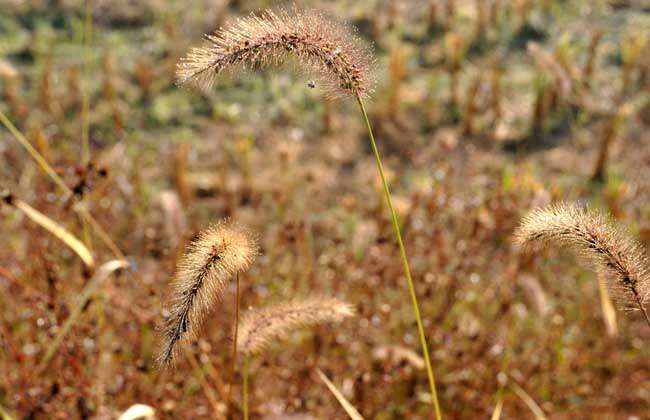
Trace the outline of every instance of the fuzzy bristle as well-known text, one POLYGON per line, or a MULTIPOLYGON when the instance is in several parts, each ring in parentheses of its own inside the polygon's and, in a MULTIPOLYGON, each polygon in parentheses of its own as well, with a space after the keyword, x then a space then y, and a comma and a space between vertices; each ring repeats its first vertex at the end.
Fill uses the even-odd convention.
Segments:
POLYGON ((239 352, 245 355, 253 355, 261 353, 273 342, 286 339, 289 334, 299 328, 306 328, 323 323, 341 322, 344 318, 354 315, 354 308, 350 305, 337 299, 331 298, 312 297, 301 300, 295 300, 249 311, 243 316, 238 332, 239 352))
POLYGON ((222 73, 239 68, 245 69, 272 64, 278 64, 289 58, 294 58, 303 68, 314 71, 330 95, 343 94, 365 96, 372 92, 371 62, 370 55, 361 45, 358 39, 345 27, 328 20, 316 13, 304 12, 267 11, 259 15, 254 15, 236 20, 233 25, 206 36, 206 42, 204 46, 193 48, 177 65, 177 79, 180 84, 190 84, 207 90, 222 73))
POLYGON ((172 287, 171 299, 167 306, 167 313, 162 330, 162 342, 158 361, 161 366, 167 366, 174 360, 180 344, 195 339, 204 320, 221 298, 228 282, 236 273, 244 271, 251 265, 257 253, 257 246, 255 241, 245 229, 238 225, 224 220, 204 230, 189 244, 185 253, 178 265, 172 287))
POLYGON ((553 242, 575 248, 581 256, 596 264, 597 268, 607 274, 608 286, 622 299, 643 310, 650 296, 650 277, 648 259, 641 245, 635 241, 620 227, 614 224, 610 218, 598 212, 574 205, 566 204, 558 204, 546 208, 534 210, 524 218, 515 235, 518 243, 526 247, 541 247, 553 242))

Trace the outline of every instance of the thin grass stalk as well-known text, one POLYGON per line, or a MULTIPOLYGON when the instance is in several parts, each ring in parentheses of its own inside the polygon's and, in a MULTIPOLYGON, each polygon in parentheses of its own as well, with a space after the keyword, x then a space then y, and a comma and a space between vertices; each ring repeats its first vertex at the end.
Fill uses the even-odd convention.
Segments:
POLYGON ((114 256, 122 260, 126 260, 126 257, 112 240, 108 234, 99 224, 92 216, 86 208, 81 203, 76 209, 81 215, 89 224, 105 245, 110 249, 114 256))
POLYGON ((232 393, 232 389, 235 383, 235 371, 237 354, 238 334, 239 321, 240 309, 240 277, 239 272, 236 274, 236 278, 235 315, 234 325, 233 346, 231 360, 231 378, 230 385, 228 389, 228 396, 226 401, 227 407, 227 417, 229 417, 230 412, 232 403, 231 399, 232 393))
POLYGON ((407 280, 414 313, 416 319, 422 351, 425 360, 430 388, 435 412, 435 416, 437 420, 441 420, 441 413, 436 390, 434 374, 429 356, 428 348, 414 285, 411 275, 410 269, 406 253, 396 212, 393 205, 391 196, 376 142, 373 133, 366 110, 361 98, 358 94, 356 97, 368 131, 374 155, 375 160, 381 179, 384 193, 390 212, 395 235, 398 244, 405 275, 407 280))
MULTIPOLYGON (((28 152, 46 174, 51 178, 64 194, 64 200, 74 195, 72 191, 57 174, 38 151, 33 147, 25 137, 6 116, 0 109, 0 121, 10 132, 14 137, 28 152)), ((94 219, 81 202, 73 208, 84 218, 85 218, 104 243, 113 253, 116 257, 123 260, 125 257, 109 236, 94 219)))
MULTIPOLYGON (((90 53, 92 30, 92 0, 86 0, 86 4, 83 39, 84 60, 83 69, 83 78, 84 82, 81 91, 82 106, 81 113, 81 136, 82 144, 81 157, 82 165, 86 166, 90 160, 89 133, 89 90, 88 83, 90 76, 90 53)), ((92 249, 92 239, 87 221, 81 216, 81 220, 84 242, 88 247, 92 249)))
POLYGON ((82 128, 81 138, 82 142, 82 149, 81 153, 82 163, 87 163, 90 159, 89 136, 89 90, 88 86, 90 77, 90 55, 91 39, 93 27, 92 8, 92 0, 86 0, 86 4, 84 28, 84 66, 83 70, 84 76, 84 85, 82 89, 82 108, 81 112, 82 128))
POLYGON ((510 385, 510 389, 521 399, 533 414, 537 420, 547 420, 547 418, 540 406, 536 402, 524 389, 515 382, 511 381, 510 385))
POLYGON ((2 405, 0 405, 0 419, 3 420, 13 420, 13 419, 9 413, 4 409, 2 405))
POLYGON ((106 325, 105 306, 106 297, 103 289, 98 292, 98 297, 96 303, 97 334, 99 346, 97 366, 96 386, 95 387, 98 410, 101 410, 105 402, 105 385, 107 374, 107 367, 104 358, 108 346, 103 333, 106 325))
POLYGON ((41 168, 55 183, 61 189, 66 192, 66 195, 72 195, 72 191, 67 186, 54 170, 46 161, 42 156, 31 144, 25 137, 14 125, 0 109, 0 120, 16 139, 28 152, 41 168))
POLYGON ((243 370, 242 375, 243 375, 242 394, 242 398, 243 414, 244 420, 249 420, 248 393, 248 385, 249 363, 249 357, 247 354, 244 358, 243 370))
MULTIPOLYGON (((92 0, 86 0, 84 35, 84 65, 83 69, 84 77, 84 84, 81 91, 82 101, 81 117, 82 127, 81 134, 82 144, 81 157, 82 165, 86 166, 90 160, 89 135, 89 89, 87 85, 90 75, 90 39, 92 31, 92 0)), ((96 380, 97 405, 100 410, 104 404, 104 384, 106 371, 106 367, 103 362, 104 347, 100 345, 97 381, 96 380)), ((101 333, 104 328, 105 320, 105 313, 104 309, 105 299, 103 291, 101 291, 97 304, 97 327, 98 335, 101 345, 102 337, 101 333)), ((92 237, 88 220, 80 213, 79 218, 81 222, 82 230, 83 240, 87 247, 92 251, 92 237)))
POLYGON ((80 240, 67 230, 63 226, 21 200, 10 197, 5 199, 11 205, 19 210, 32 221, 45 229, 64 243, 77 254, 88 268, 94 267, 95 261, 91 252, 80 240))
POLYGON ((598 277, 598 281, 600 300, 603 317, 608 336, 615 337, 618 335, 617 318, 615 309, 606 286, 606 279, 603 273, 599 271, 598 277))
POLYGON ((218 371, 214 367, 209 358, 207 358, 204 365, 207 375, 215 385, 215 387, 221 398, 225 401, 229 399, 228 395, 228 391, 226 390, 226 386, 218 371))
POLYGON ((40 375, 47 367, 50 361, 62 343, 66 335, 82 313, 85 306, 96 290, 104 281, 112 273, 119 269, 124 269, 128 267, 128 263, 122 260, 113 260, 101 265, 97 271, 82 291, 76 305, 73 309, 70 315, 58 332, 52 343, 48 347, 47 351, 39 363, 36 369, 37 375, 40 375))
POLYGON ((216 415, 219 413, 219 406, 214 392, 207 381, 205 375, 200 366, 197 360, 193 354, 191 349, 188 345, 184 348, 186 357, 195 372, 196 377, 214 411, 215 418, 220 418, 216 415))
POLYGON ((493 411, 491 418, 491 420, 500 420, 502 412, 503 406, 503 389, 499 389, 497 393, 497 402, 493 411))
POLYGON ((325 384, 328 389, 334 396, 345 411, 352 420, 363 420, 363 418, 356 408, 347 400, 339 390, 320 369, 316 368, 316 372, 321 380, 325 384))

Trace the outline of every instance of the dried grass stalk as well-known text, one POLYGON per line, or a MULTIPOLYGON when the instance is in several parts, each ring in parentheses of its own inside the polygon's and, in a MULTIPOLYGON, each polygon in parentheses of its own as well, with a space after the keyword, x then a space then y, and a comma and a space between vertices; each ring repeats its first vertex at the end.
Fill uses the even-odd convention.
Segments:
POLYGON ((19 210, 32 221, 48 231, 64 243, 78 255, 87 267, 92 268, 95 264, 93 256, 89 249, 76 237, 61 225, 21 200, 16 198, 10 194, 3 193, 2 199, 5 203, 14 207, 19 210))
POLYGON ((620 227, 614 224, 607 216, 580 206, 569 204, 558 204, 549 207, 535 210, 525 217, 516 233, 516 242, 528 247, 541 247, 554 242, 576 248, 580 255, 593 263, 606 274, 607 284, 617 297, 624 302, 630 302, 641 310, 650 324, 645 307, 650 296, 650 277, 648 259, 641 245, 635 241, 620 227))
POLYGON ((70 315, 58 331, 56 336, 48 346, 46 352, 36 368, 36 372, 40 374, 44 372, 52 358, 56 353, 72 327, 82 314, 88 302, 93 296, 98 288, 104 283, 109 276, 119 270, 128 268, 129 264, 123 260, 111 260, 101 265, 86 285, 79 295, 78 301, 71 311, 70 315))
POLYGON ((365 96, 372 90, 371 63, 368 53, 347 27, 333 22, 314 12, 296 12, 291 14, 281 10, 276 12, 268 11, 236 20, 233 25, 218 30, 210 35, 206 35, 206 42, 204 46, 193 48, 177 65, 177 78, 180 84, 189 84, 205 89, 210 88, 217 76, 228 71, 265 66, 271 64, 278 64, 289 58, 295 58, 301 66, 315 72, 330 94, 339 94, 365 96))
POLYGON ((257 253, 256 241, 252 237, 243 227, 227 221, 223 221, 203 230, 188 247, 178 266, 172 288, 171 300, 167 306, 168 310, 162 330, 162 346, 158 361, 161 366, 167 366, 173 361, 180 348, 179 344, 190 341, 196 337, 207 315, 221 298, 228 280, 238 273, 246 270, 252 263, 257 253))
POLYGON ((247 356, 255 355, 261 353, 273 342, 287 338, 289 334, 299 328, 305 328, 323 323, 340 322, 345 318, 354 314, 354 310, 351 305, 334 298, 311 297, 301 300, 295 300, 249 311, 243 316, 238 332, 239 352, 247 356))
POLYGON ((326 385, 328 389, 334 396, 345 411, 352 420, 363 420, 363 418, 356 408, 348 401, 342 393, 329 379, 320 369, 316 369, 316 372, 319 378, 326 385))

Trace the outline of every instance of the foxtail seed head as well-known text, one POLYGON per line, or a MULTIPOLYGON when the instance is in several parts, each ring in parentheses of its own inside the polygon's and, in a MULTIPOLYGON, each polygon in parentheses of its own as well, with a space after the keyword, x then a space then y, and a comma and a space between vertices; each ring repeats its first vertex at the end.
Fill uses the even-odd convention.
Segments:
POLYGON ((302 68, 314 71, 331 95, 341 94, 365 96, 372 92, 371 64, 370 53, 360 46, 359 40, 345 27, 326 19, 321 15, 311 12, 295 12, 291 14, 282 10, 277 12, 271 11, 238 19, 230 27, 222 28, 207 36, 205 45, 193 48, 177 65, 177 79, 180 84, 190 84, 205 89, 209 89, 218 76, 225 72, 240 68, 246 69, 281 63, 288 58, 295 58, 302 68))
POLYGON ((641 245, 635 241, 621 228, 613 223, 610 218, 602 214, 579 206, 567 204, 558 204, 546 208, 534 210, 524 218, 515 235, 518 243, 527 247, 539 247, 548 245, 554 242, 575 248, 581 256, 592 262, 607 275, 609 287, 618 293, 618 297, 626 300, 636 306, 644 307, 650 296, 650 277, 648 259, 641 245))
POLYGON ((167 312, 162 329, 162 343, 158 361, 160 365, 167 366, 174 360, 180 344, 196 338, 205 318, 222 296, 228 281, 235 274, 246 270, 252 263, 257 253, 257 245, 249 233, 239 225, 226 221, 222 221, 202 231, 195 240, 190 243, 178 266, 172 286, 171 298, 167 307, 167 312))
POLYGON ((249 356, 261 353, 273 342, 286 339, 290 333, 299 328, 306 328, 323 323, 340 322, 345 318, 354 314, 354 310, 351 305, 334 298, 312 297, 300 300, 295 300, 249 311, 243 316, 238 332, 239 353, 249 356))

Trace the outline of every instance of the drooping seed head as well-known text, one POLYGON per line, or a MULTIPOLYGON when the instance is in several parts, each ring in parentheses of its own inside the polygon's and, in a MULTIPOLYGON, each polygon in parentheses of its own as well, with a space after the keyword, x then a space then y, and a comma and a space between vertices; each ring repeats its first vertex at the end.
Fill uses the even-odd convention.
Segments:
POLYGON ((173 361, 181 343, 188 342, 196 337, 207 315, 214 309, 215 305, 221 298, 228 282, 236 273, 244 271, 251 265, 257 253, 257 246, 255 240, 242 226, 226 221, 222 221, 202 231, 195 240, 191 242, 179 263, 172 287, 171 298, 167 306, 167 312, 162 329, 162 343, 158 361, 160 365, 167 366, 173 361))
POLYGON ((177 79, 180 84, 189 84, 205 89, 209 89, 218 76, 228 71, 280 64, 288 58, 294 58, 303 70, 314 73, 330 95, 340 94, 365 96, 371 93, 373 81, 371 69, 371 54, 361 44, 355 35, 347 28, 312 12, 289 12, 282 10, 276 12, 268 11, 261 14, 238 19, 229 27, 219 29, 214 33, 206 36, 206 45, 193 48, 177 65, 177 79))
POLYGON ((355 313, 351 305, 334 298, 311 297, 301 300, 295 300, 249 311, 243 315, 238 331, 239 352, 248 356, 258 354, 264 351, 271 343, 286 339, 290 333, 299 328, 307 328, 318 324, 339 322, 355 313))
POLYGON ((650 277, 648 259, 641 245, 634 240, 620 227, 614 224, 610 218, 600 213, 576 205, 558 204, 545 208, 534 210, 523 219, 515 234, 516 241, 523 246, 537 248, 555 243, 568 246, 577 250, 580 256, 594 263, 598 269, 607 274, 608 284, 618 297, 636 305, 644 306, 650 297, 650 277))

